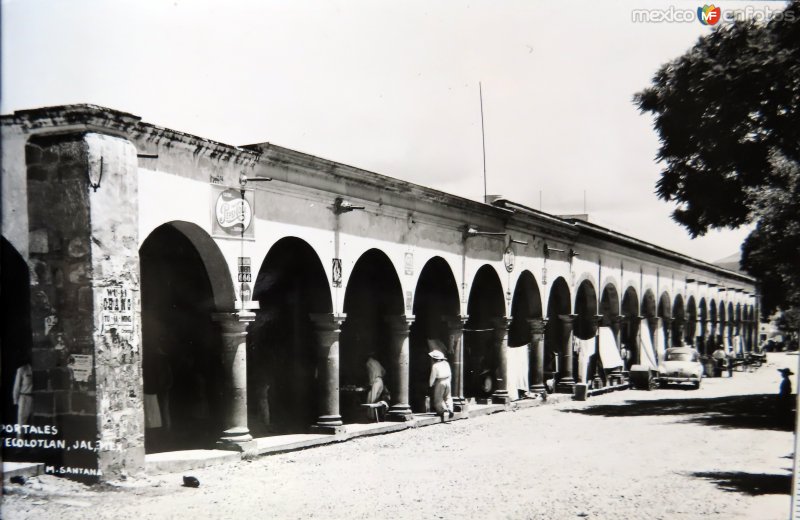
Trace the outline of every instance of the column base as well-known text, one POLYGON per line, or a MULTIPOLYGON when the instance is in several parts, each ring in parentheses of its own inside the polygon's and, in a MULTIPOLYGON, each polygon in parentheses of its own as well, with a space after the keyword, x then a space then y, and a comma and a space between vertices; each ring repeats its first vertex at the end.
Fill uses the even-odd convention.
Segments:
POLYGON ((556 385, 555 389, 556 393, 563 393, 572 394, 574 391, 574 387, 576 383, 572 380, 566 381, 559 381, 556 385))
POLYGON ((310 433, 319 434, 323 434, 336 435, 345 433, 346 429, 344 425, 325 425, 315 424, 310 427, 310 433))
POLYGON ((531 393, 536 393, 541 394, 546 392, 546 386, 543 384, 535 384, 530 386, 529 391, 531 393))
POLYGON ((243 452, 255 449, 256 448, 256 444, 246 427, 236 427, 225 431, 215 445, 217 449, 243 452))
POLYGON ((468 400, 462 397, 453 398, 453 405, 454 411, 459 412, 465 412, 469 410, 469 405, 468 400))
POLYGON ((411 409, 408 404, 400 404, 398 405, 393 405, 389 410, 385 417, 387 421, 398 422, 405 422, 413 420, 413 414, 411 409))
POLYGON ((508 404, 512 401, 507 391, 498 391, 491 396, 491 400, 493 404, 508 404))

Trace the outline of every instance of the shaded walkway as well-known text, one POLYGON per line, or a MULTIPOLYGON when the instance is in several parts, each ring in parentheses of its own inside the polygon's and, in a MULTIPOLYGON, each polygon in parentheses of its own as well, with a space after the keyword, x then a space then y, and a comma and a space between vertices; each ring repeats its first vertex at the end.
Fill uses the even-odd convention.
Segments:
POLYGON ((678 421, 722 428, 739 428, 763 430, 793 431, 795 418, 794 410, 788 412, 780 407, 775 394, 755 394, 748 395, 717 397, 711 398, 661 399, 641 401, 627 401, 623 404, 590 406, 580 409, 568 409, 561 412, 608 417, 657 416, 675 416, 678 421))

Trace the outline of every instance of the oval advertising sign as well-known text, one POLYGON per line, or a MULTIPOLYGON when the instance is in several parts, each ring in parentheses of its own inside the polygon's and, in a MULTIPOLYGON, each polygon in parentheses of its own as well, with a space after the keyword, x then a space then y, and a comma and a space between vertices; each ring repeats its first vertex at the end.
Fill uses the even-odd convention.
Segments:
POLYGON ((240 235, 249 228, 252 221, 252 209, 249 202, 236 189, 227 189, 219 194, 216 201, 215 208, 215 215, 217 224, 227 233, 233 235, 240 235))

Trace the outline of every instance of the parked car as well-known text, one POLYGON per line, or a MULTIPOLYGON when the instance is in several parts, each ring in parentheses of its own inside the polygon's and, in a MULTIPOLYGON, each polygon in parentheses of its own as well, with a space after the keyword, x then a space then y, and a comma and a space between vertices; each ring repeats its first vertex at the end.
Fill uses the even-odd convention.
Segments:
POLYGON ((700 388, 703 370, 698 351, 692 348, 686 347, 667 348, 664 358, 660 362, 658 366, 658 378, 659 386, 665 386, 672 383, 689 383, 693 384, 695 389, 700 388))

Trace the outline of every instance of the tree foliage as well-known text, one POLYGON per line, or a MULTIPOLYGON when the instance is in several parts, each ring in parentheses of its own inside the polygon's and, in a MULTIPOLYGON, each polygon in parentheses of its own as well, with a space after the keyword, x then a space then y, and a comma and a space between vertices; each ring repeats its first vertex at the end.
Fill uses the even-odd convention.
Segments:
POLYGON ((715 228, 733 228, 755 222, 756 228, 743 245, 743 268, 761 280, 764 294, 763 309, 767 314, 778 306, 800 305, 800 237, 798 203, 800 170, 800 0, 794 0, 781 15, 766 23, 746 21, 722 25, 700 39, 687 53, 662 67, 655 76, 652 85, 636 95, 634 101, 642 112, 652 113, 661 144, 657 158, 665 165, 655 189, 659 197, 677 205, 671 216, 695 237, 715 228))

